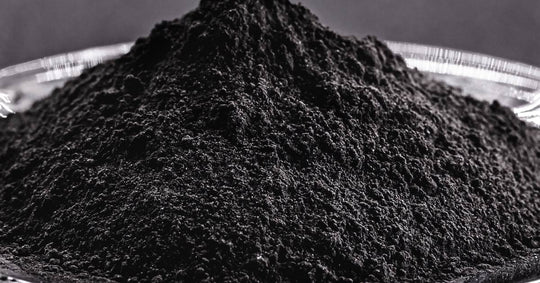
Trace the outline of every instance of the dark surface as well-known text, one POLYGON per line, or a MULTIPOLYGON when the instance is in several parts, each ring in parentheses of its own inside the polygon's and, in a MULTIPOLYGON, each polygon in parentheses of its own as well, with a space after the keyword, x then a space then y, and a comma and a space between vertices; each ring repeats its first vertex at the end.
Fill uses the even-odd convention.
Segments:
POLYGON ((509 282, 538 272, 538 260, 532 259, 540 247, 540 150, 540 132, 523 124, 509 109, 459 95, 456 89, 425 79, 373 37, 360 40, 342 37, 320 26, 306 10, 280 0, 206 0, 200 9, 179 20, 159 25, 148 38, 140 41, 127 56, 91 69, 28 111, 0 121, 0 247, 27 270, 54 281, 60 274, 69 279, 94 275, 132 282, 256 281, 385 282, 421 281, 436 282, 464 277, 509 282))
MULTIPOLYGON (((324 23, 346 34, 355 34, 361 36, 370 34, 389 39, 432 44, 465 49, 522 61, 532 64, 540 65, 540 35, 540 0, 454 0, 450 1, 444 0, 342 0, 338 1, 322 0, 307 0, 302 2, 317 13, 324 23)), ((161 0, 157 1, 139 0, 122 1, 118 0, 101 1, 85 0, 76 1, 65 0, 32 1, 4 0, 0 2, 0 67, 40 57, 87 47, 133 40, 139 36, 146 35, 153 25, 160 20, 178 17, 196 5, 197 1, 161 0)))

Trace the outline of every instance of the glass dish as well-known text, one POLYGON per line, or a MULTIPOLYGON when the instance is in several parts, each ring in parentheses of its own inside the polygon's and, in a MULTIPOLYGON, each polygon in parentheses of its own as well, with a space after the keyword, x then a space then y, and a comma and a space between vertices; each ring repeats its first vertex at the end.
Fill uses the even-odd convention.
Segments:
MULTIPOLYGON (((464 93, 480 99, 490 101, 497 100, 502 104, 512 108, 518 117, 540 128, 540 68, 491 56, 439 47, 409 43, 387 41, 388 46, 395 52, 402 55, 409 67, 415 68, 434 78, 463 89, 464 93)), ((102 62, 116 58, 128 52, 133 43, 122 43, 113 45, 92 48, 44 58, 8 67, 0 70, 0 117, 27 110, 34 102, 49 95, 54 88, 62 86, 68 79, 78 76, 85 69, 96 65, 102 62)))
MULTIPOLYGON (((409 67, 417 69, 436 79, 444 81, 451 85, 462 88, 464 93, 480 99, 490 101, 497 100, 502 104, 512 108, 518 117, 540 128, 540 68, 491 56, 440 47, 400 42, 387 41, 388 46, 395 52, 402 55, 409 67)), ((108 60, 116 58, 128 52, 133 44, 132 42, 92 48, 44 58, 8 67, 0 70, 0 118, 11 113, 26 111, 33 102, 49 95, 53 88, 60 86, 68 79, 79 75, 84 69, 108 60)))
POLYGON ((6 115, 12 112, 22 112, 26 110, 31 106, 33 102, 41 99, 49 95, 54 88, 62 86, 69 79, 78 76, 85 69, 91 67, 108 60, 116 58, 126 53, 130 50, 132 43, 119 44, 92 48, 43 58, 16 65, 11 66, 0 70, 0 115, 6 115))
POLYGON ((388 46, 395 52, 402 55, 409 67, 417 69, 436 79, 444 81, 449 84, 463 89, 463 93, 481 100, 493 101, 497 100, 502 104, 511 108, 519 118, 540 128, 540 68, 521 63, 481 54, 440 47, 408 43, 387 41, 388 46))

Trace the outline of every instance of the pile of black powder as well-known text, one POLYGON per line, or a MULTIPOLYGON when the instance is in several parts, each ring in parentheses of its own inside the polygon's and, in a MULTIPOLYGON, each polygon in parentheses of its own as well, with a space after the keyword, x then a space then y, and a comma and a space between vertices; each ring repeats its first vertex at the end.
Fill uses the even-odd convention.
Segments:
POLYGON ((307 9, 284 0, 202 0, 199 8, 180 19, 158 24, 147 38, 140 39, 127 55, 84 72, 25 113, 14 115, 0 122, 0 242, 5 253, 11 253, 45 277, 62 274, 67 281, 94 276, 125 282, 215 281, 219 282, 256 281, 434 281, 463 279, 508 280, 534 275, 539 265, 534 261, 540 245, 540 132, 519 121, 508 108, 462 96, 457 89, 430 80, 410 69, 378 39, 343 37, 323 27, 307 9))

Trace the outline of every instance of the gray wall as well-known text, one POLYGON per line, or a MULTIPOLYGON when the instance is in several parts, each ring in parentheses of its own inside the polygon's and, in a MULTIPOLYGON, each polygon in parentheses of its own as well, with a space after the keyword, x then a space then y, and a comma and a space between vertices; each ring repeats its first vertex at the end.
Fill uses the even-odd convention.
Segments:
MULTIPOLYGON (((322 22, 342 33, 360 36, 371 34, 387 39, 433 44, 481 52, 521 61, 540 66, 540 1, 536 0, 303 0, 304 5, 312 9, 321 18, 322 22)), ((180 16, 197 5, 195 0, 27 0, 0 0, 0 67, 62 52, 88 47, 132 40, 149 32, 153 24, 163 19, 170 19, 180 16)))

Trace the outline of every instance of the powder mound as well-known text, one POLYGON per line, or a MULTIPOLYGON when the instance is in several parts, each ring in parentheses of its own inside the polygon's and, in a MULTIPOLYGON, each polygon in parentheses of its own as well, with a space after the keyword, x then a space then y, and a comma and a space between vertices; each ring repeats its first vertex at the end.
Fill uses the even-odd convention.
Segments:
MULTIPOLYGON (((436 281, 469 278, 538 254, 540 239, 540 132, 519 121, 508 108, 460 96, 459 90, 427 79, 416 71, 407 69, 402 59, 373 37, 362 39, 339 36, 321 25, 307 9, 284 0, 206 1, 181 19, 158 24, 148 37, 140 39, 125 57, 91 68, 27 112, 0 121, 0 242, 11 252, 32 261, 39 274, 62 273, 74 280, 91 274, 125 282, 218 281, 275 281, 436 281)), ((533 266, 519 276, 534 273, 533 266)))

